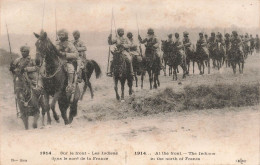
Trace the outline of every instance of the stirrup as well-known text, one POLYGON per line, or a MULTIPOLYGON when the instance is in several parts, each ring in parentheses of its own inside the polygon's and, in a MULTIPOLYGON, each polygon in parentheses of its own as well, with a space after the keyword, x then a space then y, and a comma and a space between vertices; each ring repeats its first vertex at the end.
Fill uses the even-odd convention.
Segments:
POLYGON ((108 72, 106 73, 108 77, 113 77, 113 76, 112 72, 108 72))

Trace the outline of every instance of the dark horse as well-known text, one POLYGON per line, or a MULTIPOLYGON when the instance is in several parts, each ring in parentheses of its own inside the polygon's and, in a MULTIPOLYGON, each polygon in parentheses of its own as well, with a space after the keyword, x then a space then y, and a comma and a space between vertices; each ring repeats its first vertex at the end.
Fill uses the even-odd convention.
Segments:
POLYGON ((116 93, 116 97, 118 101, 120 98, 119 94, 118 93, 118 81, 122 82, 121 83, 121 99, 123 102, 124 98, 124 88, 126 80, 129 88, 129 95, 133 94, 132 93, 133 78, 131 74, 130 73, 130 66, 128 66, 126 59, 122 53, 122 51, 116 50, 114 52, 110 52, 113 54, 113 75, 114 85, 114 89, 116 93))
POLYGON ((40 71, 43 80, 43 84, 44 88, 47 93, 46 99, 47 99, 49 104, 49 96, 53 96, 51 107, 55 120, 59 122, 59 118, 55 110, 55 105, 58 100, 58 102, 60 111, 65 124, 69 124, 73 121, 73 117, 77 115, 77 105, 80 95, 79 87, 76 85, 74 96, 74 100, 70 103, 71 92, 66 92, 67 83, 67 73, 65 69, 64 65, 66 65, 64 57, 62 56, 47 36, 47 33, 42 31, 39 35, 34 33, 37 39, 36 46, 37 52, 39 52, 45 62, 45 67, 43 64, 40 71), (67 110, 70 106, 69 120, 67 117, 67 110))
POLYGON ((204 74, 205 65, 207 65, 208 69, 208 74, 210 74, 210 62, 209 53, 207 48, 203 47, 197 45, 196 48, 196 54, 198 65, 200 72, 201 75, 204 74))
POLYGON ((145 65, 143 57, 140 55, 133 55, 133 62, 132 60, 133 67, 135 78, 136 83, 136 87, 138 87, 138 76, 141 76, 141 87, 143 90, 143 82, 146 70, 145 67, 145 65))
POLYGON ((177 48, 176 44, 173 44, 171 47, 172 50, 170 56, 169 60, 169 64, 172 66, 174 71, 173 75, 173 79, 177 80, 177 70, 178 66, 182 66, 181 67, 183 70, 183 78, 185 78, 187 73, 187 69, 186 64, 187 66, 186 56, 182 50, 179 50, 179 48, 177 48))
POLYGON ((150 89, 152 89, 152 83, 154 83, 153 87, 156 89, 158 85, 159 87, 160 85, 159 79, 160 67, 160 58, 156 55, 157 51, 155 48, 151 47, 146 47, 144 60, 146 69, 148 73, 149 77, 150 85, 150 89))
POLYGON ((88 87, 89 87, 91 94, 91 95, 92 100, 94 96, 92 86, 90 80, 92 74, 95 69, 95 74, 97 79, 98 78, 101 76, 101 71, 100 66, 95 62, 97 61, 91 60, 86 60, 85 63, 84 68, 82 72, 82 79, 84 80, 84 84, 83 91, 80 97, 80 100, 82 100, 87 88, 88 87))
POLYGON ((233 70, 233 73, 236 74, 236 65, 240 66, 239 67, 239 71, 241 75, 243 73, 244 63, 244 55, 242 51, 239 51, 239 48, 234 46, 231 46, 231 48, 228 54, 229 57, 228 58, 233 70))
MULTIPOLYGON (((163 51, 163 57, 165 72, 164 71, 164 76, 166 76, 166 65, 169 64, 169 60, 171 53, 171 51, 170 42, 169 42, 166 40, 161 40, 162 44, 161 50, 163 51)), ((169 76, 172 75, 173 67, 171 66, 169 66, 169 76)))
MULTIPOLYGON (((16 96, 16 99, 18 106, 20 110, 20 115, 23 121, 26 131, 28 128, 28 119, 29 115, 34 117, 33 124, 33 128, 37 128, 37 122, 39 117, 40 109, 41 107, 42 111, 42 124, 44 127, 44 117, 45 113, 47 110, 47 103, 45 99, 43 94, 34 90, 26 72, 16 71, 9 69, 12 71, 14 80, 14 88, 16 96)), ((50 120, 50 116, 48 111, 48 117, 50 120)))

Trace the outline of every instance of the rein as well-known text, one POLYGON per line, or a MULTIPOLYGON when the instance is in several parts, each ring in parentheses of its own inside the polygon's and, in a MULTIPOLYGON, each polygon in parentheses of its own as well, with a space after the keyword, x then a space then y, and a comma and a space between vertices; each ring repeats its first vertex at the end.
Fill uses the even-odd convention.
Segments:
POLYGON ((46 69, 44 73, 40 72, 41 76, 46 79, 48 79, 52 78, 60 71, 62 67, 61 61, 59 58, 59 65, 55 72, 51 75, 47 75, 46 73, 46 69))

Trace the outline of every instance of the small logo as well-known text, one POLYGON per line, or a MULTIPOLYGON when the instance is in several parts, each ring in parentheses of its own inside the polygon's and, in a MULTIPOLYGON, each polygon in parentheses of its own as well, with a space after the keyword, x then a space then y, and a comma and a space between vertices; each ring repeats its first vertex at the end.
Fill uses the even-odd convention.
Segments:
POLYGON ((236 162, 242 164, 246 163, 246 160, 245 160, 241 158, 239 159, 237 159, 236 162))

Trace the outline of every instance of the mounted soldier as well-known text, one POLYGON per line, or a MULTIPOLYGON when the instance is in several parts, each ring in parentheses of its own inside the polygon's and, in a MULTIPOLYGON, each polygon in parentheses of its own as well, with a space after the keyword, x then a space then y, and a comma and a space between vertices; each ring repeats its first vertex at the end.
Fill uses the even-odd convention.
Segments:
POLYGON ((214 31, 213 33, 212 31, 211 36, 208 41, 209 49, 210 51, 214 51, 212 50, 216 49, 216 37, 214 31))
POLYGON ((231 40, 230 35, 231 34, 227 33, 225 35, 224 43, 225 41, 226 54, 227 54, 226 58, 228 66, 230 66, 229 59, 229 55, 231 47, 231 40))
POLYGON ((175 33, 175 39, 174 43, 176 48, 177 53, 181 55, 185 62, 186 62, 186 56, 184 50, 183 52, 184 46, 179 37, 179 33, 175 33))
MULTIPOLYGON (((117 31, 118 36, 114 39, 112 39, 112 34, 109 35, 108 40, 108 44, 111 45, 116 45, 116 49, 112 52, 115 53, 121 53, 126 60, 127 63, 130 68, 130 75, 133 76, 134 76, 132 62, 132 58, 130 54, 129 53, 129 42, 127 38, 125 37, 124 36, 124 29, 122 28, 118 28, 117 31)), ((110 68, 110 72, 106 74, 109 76, 112 76, 113 74, 113 60, 112 60, 110 68)))
POLYGON ((81 82, 82 80, 82 71, 84 68, 84 64, 86 64, 86 53, 84 53, 88 50, 87 49, 84 42, 78 38, 80 38, 80 32, 77 30, 73 32, 73 34, 74 40, 72 41, 74 45, 78 51, 79 55, 79 69, 78 78, 78 82, 81 82))
POLYGON ((240 66, 239 67, 239 72, 242 73, 243 73, 244 61, 245 57, 244 56, 243 47, 242 49, 243 45, 243 42, 236 31, 232 31, 231 46, 230 52, 231 51, 228 55, 231 57, 229 57, 230 63, 233 69, 233 72, 235 75, 236 71, 236 65, 240 66), (242 68, 241 66, 242 63, 242 68))
POLYGON ((189 38, 189 33, 185 31, 184 33, 183 31, 183 38, 184 36, 183 40, 183 44, 185 48, 186 53, 189 54, 187 52, 191 51, 191 45, 192 45, 189 38))
POLYGON ((20 49, 22 56, 22 57, 15 59, 13 63, 12 63, 10 67, 10 71, 15 72, 23 73, 27 73, 27 78, 28 83, 30 83, 34 89, 40 92, 41 91, 43 87, 42 82, 42 80, 40 76, 38 76, 37 71, 39 70, 39 66, 37 65, 35 60, 31 59, 30 54, 29 56, 30 51, 30 47, 26 46, 21 46, 20 49), (38 82, 37 80, 38 78, 38 82))
POLYGON ((243 42, 242 40, 238 35, 237 31, 233 31, 232 33, 231 44, 231 49, 234 51, 238 52, 240 56, 241 55, 244 59, 243 47, 242 49, 243 42))
POLYGON ((37 61, 37 65, 35 60, 31 59, 30 54, 29 56, 30 51, 30 47, 26 46, 22 46, 20 49, 22 57, 16 59, 12 62, 10 66, 10 70, 13 74, 14 78, 14 89, 16 97, 15 96, 16 102, 16 107, 18 104, 19 112, 17 106, 17 114, 22 119, 24 123, 25 129, 28 129, 28 116, 34 116, 33 124, 33 128, 37 128, 37 121, 39 117, 40 111, 40 107, 42 114, 42 124, 44 127, 44 116, 46 111, 48 114, 48 124, 50 124, 50 117, 47 103, 44 96, 45 92, 43 89, 42 79, 38 73, 39 69, 39 61, 37 61))
POLYGON ((68 40, 68 34, 67 30, 63 29, 62 29, 58 31, 58 34, 59 42, 57 42, 56 47, 59 52, 60 50, 60 54, 64 57, 66 64, 68 76, 68 82, 67 91, 69 91, 74 88, 73 84, 74 74, 76 70, 78 75, 78 73, 80 64, 80 60, 78 51, 73 44, 69 41, 68 40), (77 70, 75 69, 76 67, 77 64, 77 70))
POLYGON ((145 44, 146 49, 145 52, 145 57, 147 57, 148 50, 153 50, 153 52, 155 56, 157 59, 158 61, 159 59, 159 64, 161 69, 164 69, 163 65, 162 65, 160 57, 158 52, 159 50, 159 42, 155 34, 154 35, 154 30, 151 28, 149 28, 147 32, 147 37, 144 39, 143 40, 139 34, 138 37, 138 38, 141 44, 145 44))
POLYGON ((207 44, 208 42, 208 35, 207 34, 203 35, 205 36, 205 40, 207 44))
POLYGON ((249 38, 250 42, 250 47, 251 55, 254 51, 255 45, 255 40, 252 35, 251 33, 250 36, 250 40, 249 38))
POLYGON ((208 55, 209 53, 207 48, 207 44, 204 38, 203 33, 204 32, 200 32, 199 35, 199 41, 198 39, 196 44, 197 52, 203 51, 204 53, 208 55))

